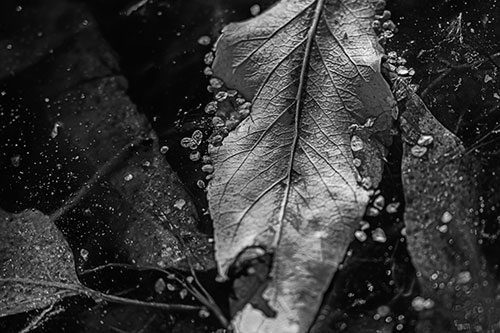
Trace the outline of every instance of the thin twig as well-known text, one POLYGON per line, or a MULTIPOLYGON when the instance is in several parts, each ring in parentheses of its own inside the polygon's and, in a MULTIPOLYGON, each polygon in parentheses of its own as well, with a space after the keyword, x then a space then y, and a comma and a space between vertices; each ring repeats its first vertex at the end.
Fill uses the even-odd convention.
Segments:
POLYGON ((428 93, 445 78, 452 70, 451 68, 448 68, 442 73, 428 85, 420 95, 422 99, 425 98, 428 93))
POLYGON ((186 282, 178 278, 176 274, 167 270, 153 266, 137 266, 129 264, 119 263, 110 263, 108 264, 83 271, 80 275, 90 274, 108 268, 121 268, 139 271, 154 271, 162 273, 168 276, 172 276, 174 280, 183 286, 189 292, 201 303, 206 307, 211 310, 213 314, 217 317, 222 326, 227 328, 229 326, 229 322, 211 296, 201 284, 197 278, 194 269, 190 269, 197 286, 202 292, 201 293, 193 286, 188 282, 186 282))
POLYGON ((77 192, 70 196, 70 198, 59 208, 50 215, 50 221, 55 222, 70 211, 84 199, 88 196, 93 187, 97 185, 101 180, 112 172, 118 165, 122 164, 123 160, 127 157, 131 149, 146 140, 144 137, 140 136, 133 141, 124 146, 116 155, 99 168, 91 178, 84 184, 80 188, 77 192))

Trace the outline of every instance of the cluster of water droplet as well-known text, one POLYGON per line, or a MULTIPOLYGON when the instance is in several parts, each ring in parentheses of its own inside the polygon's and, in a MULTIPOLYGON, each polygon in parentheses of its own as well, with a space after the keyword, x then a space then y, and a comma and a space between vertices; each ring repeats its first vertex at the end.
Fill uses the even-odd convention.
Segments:
MULTIPOLYGON (((197 129, 192 133, 191 137, 186 137, 182 138, 180 143, 183 148, 190 149, 191 151, 189 155, 190 161, 197 162, 201 160, 202 164, 201 170, 205 173, 207 173, 206 180, 211 179, 214 169, 211 158, 207 155, 203 155, 200 153, 199 146, 202 144, 204 135, 201 130, 197 129)), ((202 189, 205 189, 206 185, 203 179, 197 180, 197 186, 202 189)))
MULTIPOLYGON (((397 31, 396 25, 391 19, 391 12, 387 10, 383 10, 380 15, 375 15, 375 19, 372 24, 375 31, 379 36, 379 43, 383 45, 387 42, 388 39, 392 38, 397 31)), ((385 1, 379 1, 379 8, 385 8, 385 1)))
MULTIPOLYGON (((365 215, 368 217, 374 217, 379 216, 384 210, 389 214, 393 214, 397 213, 399 208, 400 204, 399 202, 391 202, 386 205, 386 201, 384 197, 380 192, 380 190, 376 190, 374 194, 372 199, 366 211, 365 215)), ((368 238, 367 232, 371 227, 369 222, 363 220, 360 223, 359 229, 355 231, 354 236, 358 241, 363 242, 367 240, 368 238)), ((381 228, 376 228, 371 231, 372 240, 379 243, 386 243, 387 238, 383 229, 381 228)))
MULTIPOLYGON (((251 103, 244 98, 235 90, 227 89, 222 80, 211 76, 209 82, 208 91, 214 94, 214 100, 208 103, 205 108, 205 113, 212 116, 212 122, 213 130, 212 134, 207 141, 214 146, 218 146, 222 144, 222 140, 227 136, 229 132, 237 127, 244 119, 248 117, 250 113, 251 103)), ((209 66, 213 61, 214 57, 212 51, 205 56, 205 63, 209 66)), ((204 71, 207 76, 213 75, 211 68, 207 67, 204 71)))

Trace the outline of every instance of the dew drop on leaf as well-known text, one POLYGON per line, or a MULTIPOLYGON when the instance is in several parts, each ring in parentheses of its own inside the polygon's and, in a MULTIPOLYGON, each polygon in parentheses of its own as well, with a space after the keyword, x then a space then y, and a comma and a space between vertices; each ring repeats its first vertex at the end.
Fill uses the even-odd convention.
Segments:
POLYGON ((384 243, 388 240, 387 239, 385 232, 380 228, 376 228, 372 233, 372 238, 375 242, 384 243))
POLYGON ((362 150, 364 146, 363 142, 358 136, 354 135, 351 139, 351 147, 352 151, 356 152, 362 150))
POLYGON ((449 212, 447 211, 443 213, 441 217, 441 222, 444 223, 449 223, 453 218, 452 214, 449 212))
POLYGON ((208 114, 214 114, 217 110, 217 103, 214 101, 210 102, 205 106, 204 112, 208 114))
POLYGON ((380 195, 376 197, 373 203, 373 206, 378 209, 382 211, 385 205, 385 198, 381 195, 380 195))
POLYGON ((195 130, 192 135, 193 142, 194 140, 198 146, 201 142, 203 138, 203 133, 199 130, 195 130))
POLYGON ((411 148, 411 154, 415 157, 421 157, 425 155, 427 151, 427 148, 419 145, 416 145, 411 148))
POLYGON ((186 137, 182 138, 180 143, 183 148, 190 148, 191 146, 194 142, 195 141, 191 138, 189 137, 186 137))
POLYGON ((214 168, 213 165, 209 164, 204 164, 206 165, 203 165, 201 169, 202 169, 203 172, 208 173, 212 173, 214 172, 214 168))
POLYGON ((363 242, 367 240, 367 236, 365 232, 361 230, 356 230, 358 231, 355 231, 354 235, 357 240, 361 242, 363 242))
POLYGON ((195 150, 191 152, 189 156, 189 159, 194 162, 199 161, 201 156, 200 152, 196 150, 195 150))
POLYGON ((424 147, 429 145, 432 144, 433 140, 433 136, 429 135, 421 135, 418 140, 417 143, 417 145, 422 146, 424 147))
POLYGON ((158 294, 162 294, 164 291, 166 287, 166 283, 165 282, 162 278, 158 278, 155 283, 154 288, 156 293, 158 294))
POLYGON ((184 199, 179 199, 174 203, 174 207, 180 210, 185 206, 186 202, 184 199))
POLYGON ((204 59, 204 63, 207 65, 211 65, 213 63, 214 59, 214 54, 213 52, 209 52, 205 54, 204 59))
POLYGON ((386 207, 386 212, 390 214, 393 214, 397 213, 398 209, 400 205, 400 203, 398 202, 392 202, 394 203, 389 203, 386 207))

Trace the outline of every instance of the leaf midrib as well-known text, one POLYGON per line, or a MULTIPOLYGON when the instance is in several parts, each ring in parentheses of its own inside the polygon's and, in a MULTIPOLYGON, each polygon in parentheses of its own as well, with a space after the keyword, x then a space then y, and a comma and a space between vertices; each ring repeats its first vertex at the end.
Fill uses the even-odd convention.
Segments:
POLYGON ((292 145, 290 147, 290 156, 287 169, 286 178, 286 186, 278 217, 278 221, 275 232, 273 242, 270 247, 276 249, 278 246, 281 238, 286 210, 292 184, 292 172, 299 139, 300 123, 302 112, 302 102, 306 83, 311 52, 321 14, 324 6, 325 0, 317 0, 316 6, 311 26, 308 31, 306 44, 300 73, 299 84, 295 99, 294 133, 292 145))

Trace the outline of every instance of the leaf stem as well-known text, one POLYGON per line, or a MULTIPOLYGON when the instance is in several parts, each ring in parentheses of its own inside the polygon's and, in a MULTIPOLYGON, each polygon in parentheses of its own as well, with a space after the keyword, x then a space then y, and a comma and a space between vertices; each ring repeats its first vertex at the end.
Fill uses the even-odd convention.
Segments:
POLYGON ((56 288, 73 291, 77 294, 94 299, 97 302, 103 300, 113 303, 146 307, 155 308, 170 311, 198 311, 204 309, 204 307, 181 304, 171 304, 152 302, 148 302, 106 294, 86 287, 82 285, 70 283, 65 283, 53 281, 41 281, 23 278, 0 278, 0 283, 15 283, 35 285, 46 287, 56 288))

